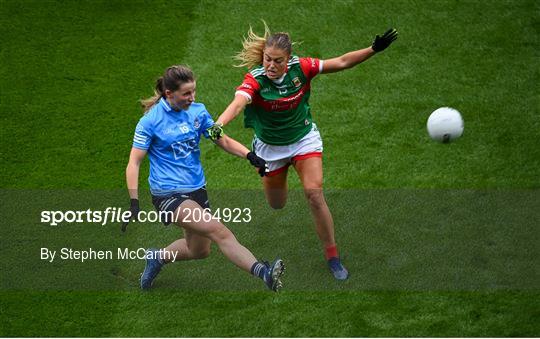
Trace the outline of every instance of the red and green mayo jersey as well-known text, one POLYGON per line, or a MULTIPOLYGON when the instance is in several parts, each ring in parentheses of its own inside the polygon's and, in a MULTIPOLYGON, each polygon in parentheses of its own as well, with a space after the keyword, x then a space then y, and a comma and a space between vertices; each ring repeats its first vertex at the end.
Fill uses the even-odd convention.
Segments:
POLYGON ((288 60, 287 71, 281 82, 272 81, 268 78, 262 65, 254 68, 245 75, 243 83, 237 89, 236 94, 241 94, 250 99, 250 103, 246 106, 244 114, 244 124, 246 128, 253 128, 257 137, 265 143, 275 145, 288 145, 296 142, 306 135, 312 128, 312 118, 309 105, 310 89, 310 83, 313 78, 322 71, 322 61, 314 58, 301 58, 293 56, 288 60))

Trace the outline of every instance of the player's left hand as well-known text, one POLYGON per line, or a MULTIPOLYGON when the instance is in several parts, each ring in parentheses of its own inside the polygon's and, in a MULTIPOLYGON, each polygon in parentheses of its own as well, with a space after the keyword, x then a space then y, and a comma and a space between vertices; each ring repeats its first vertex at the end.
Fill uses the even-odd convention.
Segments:
POLYGON ((388 47, 391 43, 397 39, 398 35, 398 33, 396 29, 392 28, 387 31, 381 36, 377 35, 376 36, 372 44, 372 48, 375 52, 379 52, 382 51, 388 47))
POLYGON ((128 219, 128 221, 122 223, 121 227, 121 231, 124 232, 126 231, 128 225, 131 220, 138 221, 138 217, 140 212, 139 201, 138 199, 130 199, 130 219, 128 219))
POLYGON ((247 158, 254 167, 258 168, 258 172, 261 177, 265 176, 269 173, 269 169, 267 164, 266 161, 258 156, 253 152, 249 152, 247 155, 247 158))
POLYGON ((211 140, 214 141, 219 140, 223 135, 223 124, 219 123, 215 123, 212 127, 208 128, 207 131, 211 140))

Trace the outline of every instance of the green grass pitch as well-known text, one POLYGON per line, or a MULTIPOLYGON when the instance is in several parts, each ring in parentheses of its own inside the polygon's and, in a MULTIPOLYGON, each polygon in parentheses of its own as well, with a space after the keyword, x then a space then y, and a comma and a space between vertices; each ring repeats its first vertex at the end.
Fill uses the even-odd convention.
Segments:
MULTIPOLYGON (((540 272, 538 267, 540 228, 540 118, 540 5, 534 1, 393 0, 389 1, 74 1, 0 0, 0 214, 1 226, 0 337, 33 336, 226 336, 330 337, 367 336, 540 336, 540 272), (264 259, 280 254, 289 264, 283 292, 274 294, 227 262, 215 246, 208 260, 170 265, 156 280, 155 290, 143 294, 136 288, 142 261, 44 262, 38 259, 40 247, 100 248, 162 246, 181 235, 179 230, 155 224, 133 225, 122 235, 117 226, 77 225, 46 226, 38 221, 41 210, 127 207, 124 176, 134 128, 141 115, 138 100, 151 95, 155 80, 168 65, 183 63, 192 67, 198 78, 198 98, 216 118, 230 101, 245 71, 231 66, 250 24, 261 34, 263 18, 273 30, 290 32, 298 55, 328 58, 370 45, 372 38, 392 26, 399 30, 399 39, 386 51, 351 70, 317 77, 312 84, 311 108, 324 140, 324 168, 327 199, 336 221, 336 236, 352 278, 343 283, 333 281, 326 270, 298 178, 290 171, 291 195, 286 209, 274 212, 265 205, 259 180, 246 162, 229 156, 207 141, 201 141, 202 157, 213 207, 250 206, 254 217, 249 224, 230 224, 240 241, 264 259), (460 110, 466 123, 463 138, 445 146, 430 140, 424 127, 430 112, 444 105, 460 110)), ((238 118, 227 127, 227 133, 249 146, 252 136, 238 118)), ((142 206, 151 209, 147 193, 148 162, 141 169, 142 206)))

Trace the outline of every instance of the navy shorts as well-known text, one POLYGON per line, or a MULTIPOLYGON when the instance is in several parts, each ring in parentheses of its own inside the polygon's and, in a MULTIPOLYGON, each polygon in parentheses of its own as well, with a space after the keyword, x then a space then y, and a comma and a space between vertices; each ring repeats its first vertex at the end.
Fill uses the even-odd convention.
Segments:
MULTIPOLYGON (((162 196, 156 196, 152 195, 152 202, 157 211, 170 211, 174 213, 180 204, 186 200, 192 200, 196 202, 204 209, 209 209, 210 207, 207 192, 205 186, 199 189, 192 192, 186 193, 175 193, 170 195, 162 196)), ((169 212, 164 219, 166 220, 162 220, 165 225, 170 225, 173 221, 171 216, 169 212)))

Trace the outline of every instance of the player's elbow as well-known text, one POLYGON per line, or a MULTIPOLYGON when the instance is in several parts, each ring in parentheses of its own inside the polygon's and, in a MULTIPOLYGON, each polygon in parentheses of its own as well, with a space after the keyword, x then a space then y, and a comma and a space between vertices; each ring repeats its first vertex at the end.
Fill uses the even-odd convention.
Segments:
POLYGON ((127 170, 131 169, 132 168, 139 168, 142 161, 139 159, 130 159, 128 162, 126 169, 127 170))
POLYGON ((126 167, 126 175, 127 175, 133 171, 138 172, 139 168, 140 168, 141 160, 135 159, 130 159, 126 167))

